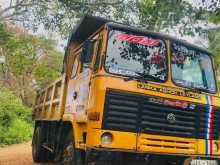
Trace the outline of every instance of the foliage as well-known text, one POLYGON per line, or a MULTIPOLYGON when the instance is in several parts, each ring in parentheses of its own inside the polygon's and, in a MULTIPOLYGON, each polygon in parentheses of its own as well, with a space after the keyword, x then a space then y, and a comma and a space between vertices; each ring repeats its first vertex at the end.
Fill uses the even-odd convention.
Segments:
POLYGON ((6 30, 6 26, 0 24, 0 36, 5 36, 0 39, 0 46, 3 50, 6 60, 6 62, 0 72, 0 79, 2 79, 2 84, 15 92, 17 96, 21 98, 22 102, 26 105, 32 105, 35 93, 34 88, 40 88, 44 86, 53 81, 59 76, 62 64, 62 54, 56 50, 54 41, 40 37, 36 37, 28 34, 24 32, 20 34, 14 34, 6 30))
POLYGON ((10 144, 17 143, 28 140, 31 138, 32 131, 31 114, 31 109, 22 105, 22 103, 12 92, 5 88, 1 87, 0 88, 0 101, 1 99, 0 106, 0 145, 5 144, 10 144))
POLYGON ((195 6, 201 10, 203 10, 204 13, 204 10, 207 14, 208 12, 208 17, 207 17, 209 20, 210 21, 217 24, 218 23, 220 23, 220 1, 218 0, 196 0, 194 3, 195 6))
POLYGON ((220 30, 210 30, 206 33, 208 33, 208 37, 210 42, 209 43, 209 51, 212 52, 213 55, 215 59, 215 64, 218 65, 220 64, 220 57, 219 59, 220 53, 219 54, 220 50, 220 30))
POLYGON ((184 21, 183 18, 186 17, 190 17, 193 10, 191 5, 188 3, 184 1, 178 0, 169 0, 165 1, 155 0, 142 0, 140 4, 140 11, 141 21, 144 26, 148 29, 158 31, 161 29, 174 26, 180 23, 180 21, 184 21))
POLYGON ((181 23, 183 24, 182 29, 182 33, 188 33, 194 29, 195 27, 197 31, 199 27, 192 26, 196 19, 200 19, 200 12, 192 7, 190 3, 182 0, 167 0, 163 1, 157 0, 139 0, 135 1, 131 0, 124 1, 118 0, 111 3, 107 3, 106 1, 97 0, 91 1, 87 0, 83 1, 71 0, 57 0, 59 1, 48 2, 47 5, 40 5, 32 7, 31 14, 32 12, 34 20, 32 26, 36 27, 39 25, 36 23, 42 23, 46 29, 51 29, 60 33, 65 39, 75 24, 82 16, 86 14, 98 16, 121 22, 127 24, 140 25, 145 28, 149 30, 158 31, 164 28, 169 28, 181 23))
POLYGON ((92 0, 94 1, 86 0, 81 1, 77 0, 46 0, 35 1, 27 0, 18 0, 14 2, 7 7, 0 10, 0 19, 5 20, 10 20, 23 23, 27 27, 31 27, 36 30, 39 26, 39 24, 43 24, 46 29, 59 32, 64 38, 67 38, 68 34, 75 24, 83 15, 87 14, 99 16, 128 24, 133 24, 140 25, 148 30, 159 31, 165 28, 173 28, 174 26, 181 25, 177 28, 181 34, 193 35, 196 33, 201 33, 201 26, 197 23, 200 21, 207 21, 211 12, 206 12, 206 8, 212 9, 215 4, 208 4, 202 0, 197 0, 201 2, 201 7, 194 6, 186 0, 134 0, 125 0, 127 1, 120 0, 112 1, 92 0))
POLYGON ((68 38, 67 37, 77 21, 86 14, 91 15, 100 16, 111 19, 118 20, 122 22, 127 22, 131 23, 132 21, 131 12, 133 15, 137 5, 137 1, 130 0, 124 1, 120 0, 112 1, 92 0, 94 1, 86 0, 82 1, 74 0, 58 0, 56 1, 48 2, 43 6, 36 6, 32 8, 31 12, 33 15, 33 20, 28 23, 33 22, 32 26, 37 28, 38 23, 42 23, 46 29, 47 29, 59 32, 64 38, 68 38))
POLYGON ((218 24, 216 23, 220 23, 220 9, 217 10, 213 13, 211 15, 209 20, 212 22, 218 24))
MULTIPOLYGON (((39 23, 44 23, 45 27, 51 30, 58 30, 63 34, 67 34, 72 27, 75 21, 83 15, 87 13, 88 14, 96 15, 97 14, 108 15, 112 9, 122 5, 124 6, 125 2, 121 0, 112 1, 92 0, 94 1, 86 0, 81 1, 77 0, 40 0, 36 1, 30 0, 18 0, 13 1, 4 8, 0 8, 0 21, 7 21, 22 22, 26 26, 30 27, 30 24, 34 29, 38 29, 39 23)), ((130 2, 133 0, 129 0, 130 2)))
POLYGON ((62 63, 62 57, 59 52, 47 49, 48 53, 48 55, 44 57, 39 61, 38 66, 35 70, 35 78, 40 88, 41 87, 42 87, 53 81, 59 77, 61 69, 62 63), (52 51, 54 52, 51 52, 52 51))
POLYGON ((20 29, 17 27, 12 28, 11 25, 1 24, 0 22, 0 46, 6 59, 6 63, 0 67, 0 139, 0 145, 18 143, 25 141, 30 140, 32 135, 31 108, 27 108, 33 103, 35 94, 35 90, 44 86, 58 78, 61 68, 63 55, 55 49, 56 42, 52 40, 46 39, 42 37, 37 37, 29 34, 22 29, 20 29))
POLYGON ((5 40, 6 41, 9 39, 10 35, 9 33, 5 31, 5 28, 4 24, 0 24, 0 45, 4 45, 5 44, 5 40))
POLYGON ((26 122, 26 121, 18 119, 14 119, 16 120, 13 120, 9 128, 5 129, 1 127, 0 128, 0 145, 9 144, 15 144, 30 140, 32 136, 33 129, 32 124, 26 122))
MULTIPOLYGON (((157 31, 164 29, 177 29, 178 33, 185 35, 193 35, 203 32, 200 21, 207 23, 210 21, 216 23, 220 23, 220 6, 216 5, 217 0, 208 1, 210 4, 203 0, 197 0, 201 3, 193 6, 185 0, 118 0, 114 1, 92 0, 34 0, 17 0, 12 2, 6 7, 0 6, 0 22, 12 21, 21 23, 26 27, 32 28, 36 31, 42 23, 46 29, 59 32, 65 39, 75 24, 83 15, 87 14, 99 16, 132 25, 136 24, 148 30, 157 31)), ((62 63, 62 56, 60 52, 55 49, 56 44, 54 41, 43 38, 30 35, 25 32, 11 32, 5 24, 0 23, 0 45, 6 58, 6 63, 2 68, 0 65, 0 85, 7 87, 10 91, 0 86, 0 144, 7 144, 16 143, 27 140, 31 137, 32 127, 30 119, 31 117, 30 109, 22 105, 22 103, 29 106, 33 103, 35 90, 41 88, 51 82, 59 76, 62 63)), ((209 49, 214 55, 218 64, 220 64, 219 51, 220 53, 220 33, 217 29, 216 31, 204 31, 208 34, 208 38, 210 42, 209 49)))
POLYGON ((30 22, 32 22, 32 27, 38 28, 39 23, 43 24, 45 28, 50 30, 59 32, 66 39, 69 33, 76 23, 83 15, 87 14, 92 15, 99 16, 131 25, 141 26, 148 30, 157 31, 164 29, 173 28, 177 28, 179 33, 183 35, 193 35, 202 33, 202 27, 199 23, 200 21, 207 22, 209 13, 202 9, 197 8, 192 6, 192 4, 184 0, 135 0, 137 1, 130 0, 124 1, 120 0, 109 3, 105 1, 97 0, 91 1, 87 0, 83 1, 73 0, 59 0, 55 1, 48 1, 42 5, 38 5, 31 7, 31 10, 25 14, 32 15, 33 20, 29 20, 26 25, 30 27, 30 22))

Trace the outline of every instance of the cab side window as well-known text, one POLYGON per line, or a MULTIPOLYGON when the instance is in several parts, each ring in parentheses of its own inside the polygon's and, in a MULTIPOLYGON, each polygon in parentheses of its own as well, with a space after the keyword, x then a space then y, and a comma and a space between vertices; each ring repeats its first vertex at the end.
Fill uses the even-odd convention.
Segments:
POLYGON ((86 68, 90 68, 92 64, 93 54, 94 56, 94 50, 95 40, 91 39, 93 40, 89 40, 85 41, 80 57, 81 65, 80 73, 84 71, 86 68))
POLYGON ((96 55, 94 66, 94 72, 97 72, 99 68, 100 62, 101 52, 103 39, 102 36, 102 34, 99 34, 98 40, 97 43, 95 57, 96 55))
POLYGON ((74 60, 74 62, 72 68, 71 79, 73 79, 76 75, 78 70, 79 62, 79 56, 77 55, 74 60))

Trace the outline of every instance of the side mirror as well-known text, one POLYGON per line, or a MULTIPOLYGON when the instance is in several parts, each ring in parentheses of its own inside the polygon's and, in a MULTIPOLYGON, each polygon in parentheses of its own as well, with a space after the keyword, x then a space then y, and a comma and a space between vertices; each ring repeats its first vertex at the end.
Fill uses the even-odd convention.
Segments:
POLYGON ((86 40, 83 46, 82 55, 81 53, 80 59, 82 63, 87 63, 91 62, 92 58, 92 56, 94 45, 94 40, 86 40))

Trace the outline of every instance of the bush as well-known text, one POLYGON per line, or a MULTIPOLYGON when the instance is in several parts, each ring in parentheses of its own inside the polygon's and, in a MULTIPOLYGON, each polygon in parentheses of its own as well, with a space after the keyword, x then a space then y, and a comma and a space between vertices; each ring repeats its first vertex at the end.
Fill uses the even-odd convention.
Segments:
POLYGON ((0 87, 0 138, 0 145, 7 144, 11 144, 18 143, 29 140, 31 138, 32 132, 31 113, 31 109, 27 107, 23 106, 21 100, 15 96, 12 92, 4 88, 0 87))
POLYGON ((3 144, 12 144, 19 143, 30 140, 32 136, 32 125, 23 120, 19 119, 14 119, 16 120, 13 120, 9 128, 6 131, 3 127, 2 130, 0 127, 0 143, 3 144))

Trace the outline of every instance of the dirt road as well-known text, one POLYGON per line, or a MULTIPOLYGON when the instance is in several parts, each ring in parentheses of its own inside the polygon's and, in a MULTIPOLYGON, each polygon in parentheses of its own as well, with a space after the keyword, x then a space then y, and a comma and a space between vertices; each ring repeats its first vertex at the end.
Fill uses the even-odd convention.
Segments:
MULTIPOLYGON (((33 163, 31 152, 31 142, 27 142, 29 143, 19 144, 13 145, 2 148, 0 148, 0 165, 42 165, 40 164, 33 163)), ((43 165, 47 165, 49 164, 45 164, 43 165)))

